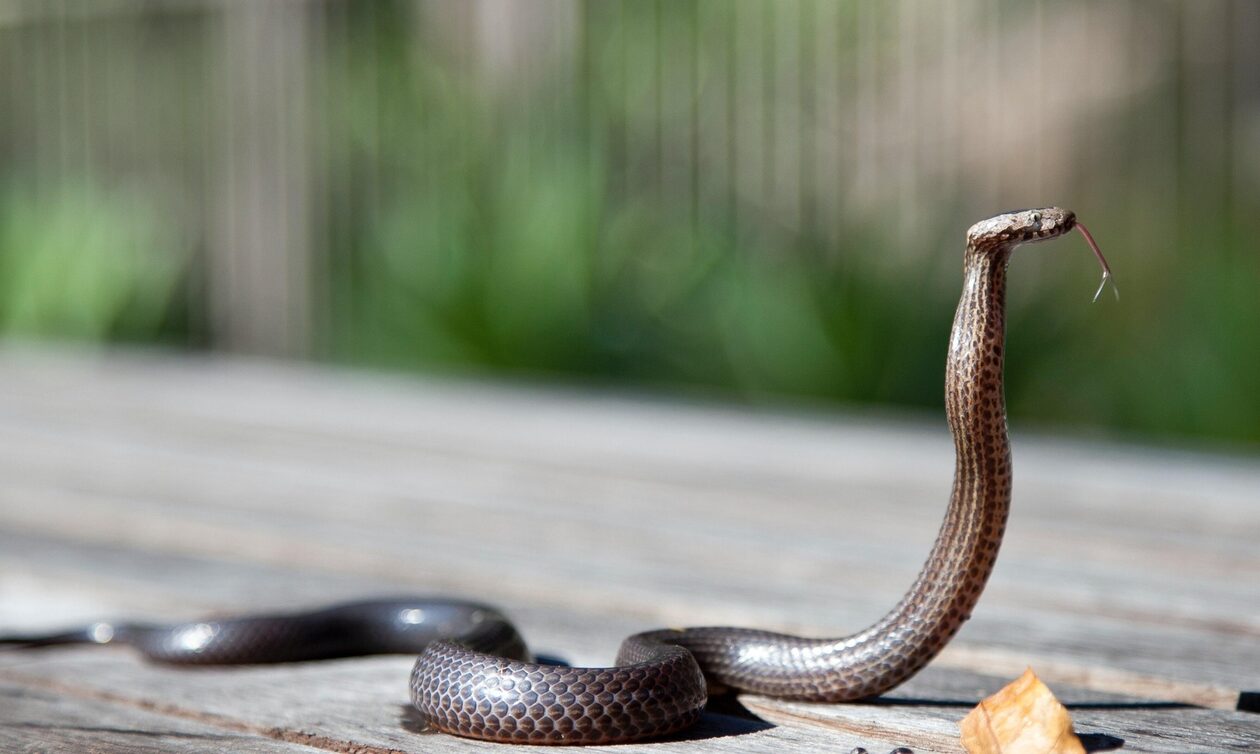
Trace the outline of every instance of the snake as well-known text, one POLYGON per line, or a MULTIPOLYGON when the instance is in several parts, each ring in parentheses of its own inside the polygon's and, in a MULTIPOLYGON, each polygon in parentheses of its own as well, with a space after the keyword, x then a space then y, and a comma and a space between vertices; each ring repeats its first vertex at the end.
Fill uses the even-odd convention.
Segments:
POLYGON ((972 225, 966 234, 962 288, 948 344, 945 374, 945 409, 955 448, 955 471, 946 513, 928 557, 911 586, 891 610, 866 629, 841 638, 810 638, 748 628, 708 627, 651 630, 625 638, 612 668, 570 667, 533 661, 519 632, 502 612, 489 605, 460 600, 407 597, 347 603, 312 611, 253 615, 170 625, 100 623, 60 634, 1 638, 0 643, 27 648, 78 642, 129 644, 152 660, 172 664, 225 664, 301 661, 380 653, 418 654, 409 681, 411 700, 433 729, 464 737, 531 744, 609 744, 656 738, 683 731, 698 721, 711 691, 743 691, 787 699, 834 703, 867 699, 888 692, 924 668, 968 620, 993 569, 1005 529, 1012 496, 1012 466, 1003 387, 1007 269, 1014 248, 1058 237, 1079 228, 1103 268, 1102 291, 1112 274, 1095 241, 1070 210, 1050 207, 1003 213, 972 225))

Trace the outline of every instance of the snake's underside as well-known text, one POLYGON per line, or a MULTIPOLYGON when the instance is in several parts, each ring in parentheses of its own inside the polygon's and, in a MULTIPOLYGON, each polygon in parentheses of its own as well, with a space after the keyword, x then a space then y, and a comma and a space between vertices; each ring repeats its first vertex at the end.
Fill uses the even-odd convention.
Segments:
POLYGON ((814 639, 740 628, 714 627, 651 631, 626 638, 613 668, 574 668, 529 663, 524 644, 511 624, 494 608, 473 603, 408 599, 355 603, 310 613, 262 616, 163 627, 101 624, 76 632, 8 643, 48 644, 75 641, 124 641, 160 662, 200 664, 291 661, 374 653, 421 653, 410 676, 411 700, 434 728, 458 735, 509 742, 580 744, 624 742, 673 733, 694 724, 706 702, 708 684, 793 699, 837 702, 871 697, 892 689, 924 667, 967 620, 994 566, 1011 500, 1011 464, 1003 394, 1004 304, 1007 262, 1017 245, 1061 236, 1077 226, 1073 213, 1056 207, 1008 213, 974 224, 967 234, 963 287, 948 347, 945 383, 947 417, 956 447, 956 467, 949 505, 934 546, 914 584, 889 613, 867 629, 839 639, 814 639))

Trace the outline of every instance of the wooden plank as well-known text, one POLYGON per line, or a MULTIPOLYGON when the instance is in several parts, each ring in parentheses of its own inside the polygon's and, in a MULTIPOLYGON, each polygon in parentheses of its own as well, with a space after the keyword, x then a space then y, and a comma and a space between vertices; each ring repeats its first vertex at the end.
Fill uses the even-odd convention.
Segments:
MULTIPOLYGON (((1174 754, 1189 752, 1251 752, 1260 741, 1260 729, 1253 714, 1225 710, 1195 708, 1177 704, 1154 702, 1146 697, 1107 693, 1066 683, 1052 683, 1053 691, 1070 710, 1076 731, 1090 744, 1123 743, 1123 751, 1174 754)), ((913 716, 918 734, 946 751, 958 751, 958 722, 978 700, 995 692, 1011 678, 940 668, 939 664, 918 675, 874 705, 819 705, 744 695, 741 699, 746 707, 760 717, 777 724, 813 725, 842 731, 861 726, 871 729, 898 729, 907 715, 913 716)))
MULTIPOLYGON (((463 751, 484 749, 486 745, 426 733, 407 705, 406 679, 412 657, 369 658, 285 666, 192 670, 149 665, 124 648, 66 648, 37 652, 0 652, 0 678, 34 689, 135 706, 180 718, 218 721, 232 729, 262 731, 270 736, 342 751, 358 746, 365 751, 463 751)), ((6 608, 0 630, 65 627, 120 614, 103 608, 102 602, 130 605, 127 615, 158 621, 227 612, 233 601, 252 603, 258 609, 298 606, 398 591, 406 582, 387 583, 362 577, 312 574, 301 568, 249 564, 22 537, 0 532, 0 595, 6 608), (82 583, 86 571, 93 573, 93 584, 82 583), (192 575, 200 588, 187 588, 192 575)), ((652 748, 696 748, 693 743, 711 740, 724 751, 768 752, 801 745, 811 750, 862 745, 890 748, 915 741, 913 727, 894 742, 889 731, 849 732, 779 728, 722 713, 707 713, 700 726, 672 744, 653 743, 652 748)), ((607 664, 622 636, 634 630, 624 619, 510 604, 506 606, 538 652, 577 664, 607 664)))
MULTIPOLYGON (((1184 754, 1188 752, 1254 752, 1259 741, 1254 716, 1226 711, 1167 707, 1140 702, 1135 704, 1118 703, 1114 705, 1087 703, 1070 707, 1076 731, 1091 743, 1123 743, 1123 751, 1157 754, 1184 754)), ((770 721, 782 725, 818 725, 839 731, 866 730, 897 731, 907 714, 906 708, 895 706, 813 705, 750 697, 743 700, 748 709, 770 721)), ((912 708, 921 750, 960 751, 957 722, 968 710, 967 706, 947 704, 942 706, 919 705, 912 708)))
MULTIPOLYGON (((666 622, 732 622, 820 631, 852 626, 876 616, 908 582, 939 516, 939 490, 912 474, 898 473, 865 446, 896 445, 906 468, 948 471, 948 446, 914 431, 899 433, 685 409, 672 423, 659 405, 646 407, 666 438, 679 429, 699 446, 726 434, 730 459, 702 458, 676 466, 650 453, 644 468, 633 467, 640 446, 604 449, 631 458, 630 464, 580 456, 596 430, 576 426, 571 441, 553 428, 511 445, 502 440, 566 411, 600 425, 636 429, 631 405, 595 409, 591 403, 547 393, 533 407, 530 396, 438 386, 436 400, 417 392, 400 410, 443 444, 395 423, 374 428, 350 422, 344 437, 334 435, 350 401, 331 384, 293 392, 293 405, 270 406, 296 418, 252 419, 221 395, 255 394, 270 371, 226 368, 229 381, 216 391, 197 378, 191 388, 217 409, 212 414, 172 399, 143 403, 144 387, 115 379, 108 395, 24 419, 9 410, 3 467, 8 480, 2 520, 28 531, 77 532, 84 538, 255 559, 297 559, 322 569, 335 551, 336 568, 383 574, 408 561, 427 584, 494 596, 529 591, 535 601, 603 607, 614 590, 616 609, 666 622), (469 403, 472 418, 484 413, 487 400, 502 417, 486 447, 441 427, 468 427, 451 408, 469 403), (823 464, 824 444, 884 470, 884 483, 853 470, 850 485, 823 464), (815 465, 784 457, 785 468, 757 468, 758 450, 784 443, 818 459, 815 465), (314 419, 296 404, 329 406, 328 417, 314 419), (762 446, 728 436, 756 432, 767 438, 762 446), (837 487, 860 490, 855 498, 832 499, 837 487), (850 520, 861 521, 861 537, 852 541, 850 520), (742 471, 732 477, 716 465, 723 462, 742 471), (604 546, 611 531, 622 546, 604 546), (110 421, 108 434, 92 429, 110 421)), ((1218 681, 1254 686, 1255 582, 1239 576, 1257 572, 1249 538, 1254 514, 1236 515, 1229 483, 1215 485, 1219 514, 1207 499, 1196 529, 1179 516, 1105 517, 1090 512, 1062 468, 1051 470, 1021 502, 994 582, 964 640, 1005 642, 1075 628, 1062 652, 1085 661, 1128 643, 1131 623, 1151 632, 1139 645, 1154 653, 1120 658, 1135 673, 1167 668, 1187 644, 1237 648, 1209 665, 1218 681), (1020 525, 1031 515, 1034 533, 1020 525)), ((1175 502, 1157 509, 1177 511, 1181 492, 1169 484, 1159 492, 1175 502)), ((65 387, 43 390, 46 412, 65 387)), ((28 391, 18 406, 39 405, 28 391)), ((1149 486, 1120 497, 1146 497, 1149 486)))
MULTIPOLYGON (((147 666, 130 653, 95 648, 0 656, 0 677, 31 687, 126 703, 180 717, 229 721, 235 728, 266 731, 289 740, 319 740, 335 748, 352 741, 372 748, 406 750, 433 742, 410 739, 415 722, 402 714, 393 724, 386 711, 406 710, 405 680, 410 658, 376 658, 285 667, 230 669, 214 672, 185 670, 147 666)), ((26 541, 10 534, 2 536, 1 587, 10 613, 48 612, 67 592, 73 608, 54 625, 103 617, 95 604, 74 606, 84 570, 92 568, 98 579, 90 588, 93 599, 126 597, 152 618, 163 617, 153 605, 178 605, 180 618, 202 614, 183 605, 228 605, 243 583, 254 584, 248 595, 260 606, 311 603, 322 590, 326 599, 371 593, 371 581, 341 577, 322 584, 300 568, 270 567, 106 548, 90 548, 47 540, 26 541), (15 587, 14 567, 24 563, 30 571, 25 589, 15 587), (191 591, 186 586, 194 573, 205 588, 191 591), (14 592, 32 595, 25 604, 14 592), (292 591, 309 593, 295 600, 292 591)), ((980 674, 930 669, 887 697, 891 705, 804 705, 745 696, 742 703, 755 713, 778 726, 773 734, 759 726, 722 715, 710 716, 698 735, 721 737, 723 749, 759 751, 789 742, 777 737, 791 733, 791 741, 813 747, 911 745, 920 751, 952 751, 957 721, 974 702, 1001 686, 1002 679, 980 674), (803 725, 819 729, 812 734, 793 730, 803 725)), ((565 659, 597 665, 611 655, 610 640, 632 630, 604 616, 520 606, 511 609, 529 637, 545 637, 547 647, 579 649, 565 659)), ((1162 727, 1139 728, 1152 720, 1134 719, 1129 710, 1161 712, 1168 706, 1068 687, 1056 689, 1090 713, 1115 707, 1116 716, 1094 715, 1084 732, 1099 731, 1126 739, 1133 750, 1168 751, 1162 727)), ((1216 730, 1245 732, 1251 724, 1243 713, 1205 718, 1216 730)), ((473 743, 438 740, 443 747, 475 747, 473 743)), ((394 584, 376 584, 375 589, 391 590, 394 584)), ((1202 751, 1233 751, 1209 746, 1202 751)))
MULTIPOLYGON (((244 512, 215 521, 179 520, 179 512, 156 507, 122 511, 94 497, 54 497, 44 492, 42 500, 66 507, 62 515, 52 515, 47 508, 15 506, 6 523, 12 530, 40 531, 30 517, 34 510, 53 523, 43 531, 73 534, 86 542, 115 540, 158 551, 181 552, 274 563, 295 562, 314 573, 352 572, 380 579, 396 577, 416 588, 438 589, 502 600, 521 594, 540 607, 570 605, 634 616, 647 623, 728 622, 794 628, 816 633, 856 626, 888 605, 904 585, 891 583, 859 604, 818 605, 842 591, 845 585, 798 584, 787 578, 778 595, 772 583, 700 580, 680 574, 672 578, 669 569, 577 563, 574 558, 524 552, 480 552, 473 558, 444 538, 445 532, 418 534, 406 528, 392 533, 342 520, 313 525, 304 517, 297 521, 244 512), (576 568, 585 568, 586 580, 572 580, 576 568), (761 607, 738 601, 741 595, 760 601, 761 607), (164 524, 154 528, 151 521, 161 518, 164 524)), ((1137 671, 1177 674, 1244 687, 1254 678, 1255 645, 1245 633, 1233 636, 1210 625, 1160 623, 1158 613, 1138 622, 1126 615, 1081 615, 1060 603, 1056 612, 1036 603, 1037 588, 1031 586, 1032 594, 1009 607, 983 605, 964 634, 965 642, 1015 649, 1036 647, 1050 657, 1109 660, 1123 649, 1119 664, 1137 671)), ((740 568, 735 576, 757 582, 740 568)))
MULTIPOLYGON (((474 751, 494 746, 425 731, 423 720, 409 705, 406 679, 414 660, 404 657, 369 658, 276 666, 187 670, 149 665, 118 653, 94 648, 51 652, 39 662, 37 672, 10 667, 0 669, 3 678, 29 687, 125 702, 175 718, 221 720, 225 726, 271 731, 273 736, 289 740, 308 740, 323 748, 350 750, 355 746, 384 751, 474 751)), ((673 742, 653 745, 653 749, 695 750, 697 741, 720 739, 722 751, 763 752, 782 750, 789 741, 816 749, 838 746, 838 737, 818 729, 791 731, 721 715, 708 714, 702 727, 673 742)), ((592 747, 597 751, 625 751, 624 747, 592 747)))
MULTIPOLYGON (((777 595, 771 582, 749 586, 737 580, 695 579, 673 574, 659 562, 655 568, 628 563, 580 565, 586 552, 532 555, 523 551, 482 551, 471 557, 445 537, 461 535, 458 529, 419 534, 404 528, 393 533, 339 519, 323 523, 245 512, 227 516, 216 510, 215 520, 181 519, 179 510, 144 506, 125 509, 96 497, 54 496, 44 490, 39 497, 58 506, 59 516, 36 506, 14 506, 7 517, 7 526, 36 532, 41 521, 52 522, 43 531, 69 533, 89 541, 117 540, 159 551, 182 551, 265 562, 296 562, 313 571, 354 572, 379 578, 398 572, 400 563, 409 564, 408 584, 501 599, 524 593, 537 605, 581 604, 591 610, 610 610, 658 623, 729 622, 782 626, 818 632, 856 625, 888 605, 904 584, 886 583, 882 594, 868 593, 864 602, 821 609, 817 603, 842 592, 844 585, 793 584, 790 575, 777 595), (739 594, 756 598, 763 608, 736 601, 739 594), (585 568, 585 580, 572 580, 576 568, 585 568)), ((1035 590, 1009 607, 983 605, 965 636, 969 642, 1013 648, 1037 646, 1071 656, 1104 656, 1125 649, 1124 663, 1134 670, 1167 672, 1184 665, 1191 676, 1244 684, 1253 672, 1254 644, 1247 636, 1215 631, 1213 626, 1161 624, 1157 613, 1138 623, 1125 615, 1079 615, 1061 600, 1058 612, 1037 604, 1035 590)), ((756 583, 745 567, 736 570, 736 577, 756 583)))
MULTIPOLYGON (((0 677, 27 687, 74 695, 89 701, 105 699, 183 719, 212 721, 229 729, 258 730, 285 741, 315 741, 322 747, 345 751, 355 744, 371 751, 472 750, 484 745, 440 736, 417 737, 424 727, 406 705, 405 681, 410 658, 376 658, 272 667, 189 671, 151 666, 109 650, 80 649, 49 652, 41 662, 7 663, 0 670, 0 677)), ((815 705, 744 696, 741 703, 776 728, 724 715, 708 714, 702 728, 663 748, 681 748, 684 744, 719 738, 724 751, 768 751, 791 744, 831 748, 853 744, 911 745, 920 751, 956 751, 957 721, 973 703, 973 696, 996 689, 1000 680, 977 675, 949 682, 940 673, 923 675, 879 705, 815 705)), ((1141 701, 1116 700, 1069 688, 1059 690, 1072 706, 1078 729, 1082 734, 1124 740, 1127 750, 1158 752, 1242 752, 1256 742, 1254 720, 1243 713, 1187 709, 1141 701), (1086 701, 1072 703, 1073 694, 1086 701)))
POLYGON ((39 688, 0 681, 0 750, 15 753, 61 751, 138 754, 149 752, 255 752, 259 754, 294 754, 316 751, 309 747, 193 719, 181 719, 137 707, 92 699, 82 699, 39 688))
MULTIPOLYGON (((911 579, 939 521, 952 464, 948 436, 938 422, 881 421, 871 417, 778 415, 594 394, 369 377, 256 362, 9 352, 0 359, 0 630, 106 617, 187 618, 215 611, 316 603, 380 593, 443 592, 504 602, 538 650, 580 664, 605 664, 624 635, 657 625, 736 624, 830 635, 862 626, 888 608, 911 579)), ((1031 663, 1054 688, 1080 701, 1080 719, 1142 751, 1232 751, 1254 725, 1247 713, 1168 707, 1170 701, 1228 708, 1239 690, 1260 689, 1260 561, 1253 544, 1260 531, 1260 467, 1252 461, 1020 437, 1015 450, 1019 479, 1008 541, 990 588, 957 642, 889 706, 802 706, 747 697, 744 704, 780 725, 707 741, 734 750, 912 746, 921 751, 956 751, 954 722, 980 698, 1031 663)), ((344 721, 335 692, 325 708, 292 692, 323 681, 398 712, 397 666, 381 660, 209 676, 169 675, 126 654, 70 652, 0 662, 0 676, 35 689, 149 709, 167 699, 176 718, 211 710, 245 730, 314 736, 324 746, 428 747, 380 708, 354 723, 344 721), (205 703, 195 692, 205 682, 215 689, 205 703)), ((707 735, 719 735, 737 718, 715 715, 707 735)))

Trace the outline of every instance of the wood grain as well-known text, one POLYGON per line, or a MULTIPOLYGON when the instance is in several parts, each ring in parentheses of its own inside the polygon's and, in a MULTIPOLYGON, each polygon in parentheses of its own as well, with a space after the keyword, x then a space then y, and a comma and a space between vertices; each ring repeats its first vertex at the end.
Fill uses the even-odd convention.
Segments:
MULTIPOLYGON (((469 595, 504 603, 537 650, 579 664, 606 664, 624 634, 659 625, 734 624, 832 635, 861 627, 887 609, 911 580, 939 524, 953 464, 945 424, 866 416, 777 414, 604 394, 389 378, 248 361, 5 350, 0 361, 0 630, 49 628, 105 617, 174 618, 401 592, 469 595)), ((727 714, 710 714, 700 738, 664 744, 680 750, 887 749, 906 744, 920 751, 957 751, 956 722, 977 701, 1032 664, 1091 731, 1124 738, 1126 751, 1244 751, 1260 742, 1257 716, 1230 710, 1239 690, 1260 690, 1260 508, 1260 465, 1251 460, 1022 436, 1015 427, 1016 491, 1009 535, 989 589, 959 638, 930 669, 879 705, 799 705, 749 697, 742 702, 773 728, 727 714)), ((339 750, 480 748, 408 729, 401 659, 352 660, 318 666, 194 673, 147 666, 125 652, 61 651, 0 658, 0 680, 56 697, 70 711, 101 703, 204 725, 203 714, 238 734, 339 750)), ((27 728, 27 742, 63 740, 27 728)))
POLYGON ((226 750, 264 754, 295 754, 319 750, 233 729, 237 726, 176 717, 130 705, 122 705, 100 700, 60 694, 46 688, 0 682, 0 750, 7 752, 41 752, 54 751, 142 753, 153 752, 221 752, 226 750))

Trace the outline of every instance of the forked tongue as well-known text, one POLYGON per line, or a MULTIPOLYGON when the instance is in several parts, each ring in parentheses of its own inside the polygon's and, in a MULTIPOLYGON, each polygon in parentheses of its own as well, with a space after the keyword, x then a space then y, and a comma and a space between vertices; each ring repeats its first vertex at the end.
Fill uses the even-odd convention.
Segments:
POLYGON ((1074 226, 1081 232, 1098 260, 1102 269, 1102 277, 1098 288, 1093 298, 1095 303, 1109 282, 1118 302, 1120 296, 1119 291, 1107 262, 1092 235, 1083 224, 1077 221, 1074 226))

